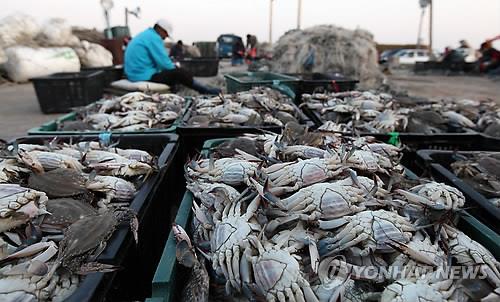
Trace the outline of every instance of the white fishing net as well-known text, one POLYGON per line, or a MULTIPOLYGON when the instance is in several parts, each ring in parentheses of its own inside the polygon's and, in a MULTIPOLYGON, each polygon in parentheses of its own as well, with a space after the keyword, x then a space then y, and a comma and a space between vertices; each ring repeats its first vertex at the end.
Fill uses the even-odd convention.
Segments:
POLYGON ((339 72, 345 75, 359 80, 361 88, 376 88, 383 82, 383 75, 379 69, 378 61, 378 57, 373 36, 370 32, 361 29, 349 30, 331 25, 320 25, 302 30, 293 30, 286 33, 282 36, 274 46, 273 65, 273 70, 278 72, 293 73, 305 72, 304 64, 312 51, 314 54, 314 62, 311 72, 339 72))

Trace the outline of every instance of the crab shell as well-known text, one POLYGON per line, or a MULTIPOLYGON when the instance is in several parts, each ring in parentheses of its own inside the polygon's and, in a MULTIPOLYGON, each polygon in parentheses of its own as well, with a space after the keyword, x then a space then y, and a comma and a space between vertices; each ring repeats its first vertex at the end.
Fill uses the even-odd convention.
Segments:
POLYGON ((46 215, 43 219, 41 225, 42 229, 51 229, 62 230, 79 220, 87 216, 96 215, 97 211, 90 205, 84 202, 77 200, 69 198, 61 198, 59 199, 52 199, 48 200, 46 206, 51 215, 46 215))
POLYGON ((78 271, 81 265, 86 262, 88 256, 100 248, 99 247, 109 239, 120 222, 115 213, 111 211, 103 213, 103 214, 88 216, 78 220, 67 228, 63 240, 60 242, 58 259, 62 265, 72 271, 78 271))
POLYGON ((38 190, 45 192, 48 196, 50 198, 69 197, 87 193, 87 189, 85 187, 85 177, 79 172, 72 169, 63 168, 60 168, 40 174, 31 174, 28 180, 29 187, 38 190))
POLYGON ((396 301, 405 302, 432 301, 446 301, 446 296, 434 286, 427 284, 424 282, 415 282, 408 280, 403 279, 395 282, 391 284, 386 288, 382 294, 380 302, 385 302, 396 301))
POLYGON ((318 301, 308 282, 303 275, 298 260, 285 249, 278 249, 272 248, 260 252, 260 255, 252 258, 252 265, 257 288, 261 295, 265 296, 268 301, 285 301, 287 296, 289 300, 305 301, 318 301))
POLYGON ((2 232, 22 225, 31 219, 39 215, 45 214, 47 213, 45 204, 48 199, 45 193, 27 188, 25 188, 15 184, 0 184, 0 232, 2 232))

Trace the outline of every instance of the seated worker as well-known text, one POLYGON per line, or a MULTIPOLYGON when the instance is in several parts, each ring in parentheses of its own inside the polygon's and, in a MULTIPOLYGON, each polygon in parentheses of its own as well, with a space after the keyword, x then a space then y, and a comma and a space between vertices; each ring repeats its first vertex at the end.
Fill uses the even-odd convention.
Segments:
POLYGON ((181 84, 197 91, 201 94, 218 94, 222 91, 217 88, 208 87, 197 81, 186 70, 177 67, 170 58, 163 42, 169 35, 172 31, 172 26, 166 19, 160 19, 153 27, 147 29, 133 38, 128 45, 125 51, 124 62, 124 70, 127 77, 131 82, 142 81, 147 81, 166 84, 170 86, 177 84, 181 84))

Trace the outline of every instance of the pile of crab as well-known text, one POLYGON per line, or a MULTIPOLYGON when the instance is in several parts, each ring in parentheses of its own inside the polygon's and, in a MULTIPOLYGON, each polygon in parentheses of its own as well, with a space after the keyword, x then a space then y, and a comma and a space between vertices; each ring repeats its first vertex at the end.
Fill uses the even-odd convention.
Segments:
POLYGON ((194 99, 186 125, 201 127, 224 127, 247 126, 277 126, 281 127, 288 122, 292 121, 297 122, 301 122, 300 111, 292 104, 292 100, 279 92, 270 88, 262 87, 258 87, 248 91, 216 96, 201 96, 194 99))
POLYGON ((74 144, 51 141, 44 145, 30 144, 20 144, 6 145, 0 152, 0 301, 62 301, 73 293, 78 287, 82 275, 98 271, 106 272, 116 270, 116 266, 101 264, 95 261, 118 225, 125 221, 129 222, 137 241, 137 220, 129 205, 139 187, 155 168, 155 158, 146 151, 131 149, 123 149, 111 146, 104 146, 97 142, 89 141, 74 144))
POLYGON ((296 124, 287 124, 282 134, 249 135, 226 142, 211 150, 210 157, 190 161, 185 168, 188 189, 193 195, 193 225, 186 231, 177 225, 172 226, 177 242, 177 258, 182 265, 192 268, 191 275, 182 295, 186 301, 219 301, 237 299, 252 301, 476 301, 498 301, 500 290, 500 264, 487 249, 453 226, 465 202, 463 194, 455 188, 425 179, 410 179, 400 163, 401 151, 394 146, 375 141, 371 137, 351 138, 339 136, 331 132, 309 132, 296 124), (455 267, 476 269, 480 276, 463 275, 455 269, 453 275, 446 272, 455 267))
POLYGON ((496 152, 480 152, 468 155, 454 154, 456 161, 451 164, 451 168, 455 174, 477 191, 483 195, 495 206, 500 208, 500 153, 496 152))
POLYGON ((121 131, 138 131, 150 129, 164 129, 170 127, 184 111, 187 104, 184 98, 175 94, 156 94, 150 95, 139 92, 132 92, 119 97, 101 100, 84 107, 76 110, 76 120, 72 121, 63 121, 58 126, 58 131, 91 131, 98 130, 121 131))
POLYGON ((439 102, 432 102, 428 100, 405 97, 395 97, 386 93, 350 91, 349 92, 304 94, 302 98, 303 102, 301 106, 307 107, 316 113, 322 121, 331 121, 335 123, 337 131, 346 132, 357 131, 375 133, 401 132, 420 133, 438 133, 480 131, 490 135, 500 135, 500 108, 493 102, 483 102, 472 100, 443 100, 439 102))

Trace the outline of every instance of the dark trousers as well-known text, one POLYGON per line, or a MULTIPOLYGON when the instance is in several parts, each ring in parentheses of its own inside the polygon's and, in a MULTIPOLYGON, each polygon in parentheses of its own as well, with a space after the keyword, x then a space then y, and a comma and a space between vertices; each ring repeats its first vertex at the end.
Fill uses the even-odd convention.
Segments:
POLYGON ((181 68, 177 68, 172 70, 165 70, 161 72, 157 73, 152 76, 150 81, 152 82, 166 84, 172 87, 177 84, 181 84, 188 87, 193 88, 193 77, 189 72, 181 68))

